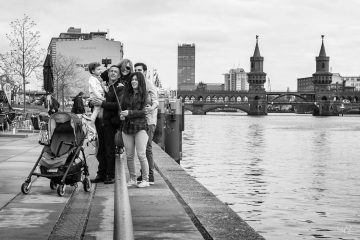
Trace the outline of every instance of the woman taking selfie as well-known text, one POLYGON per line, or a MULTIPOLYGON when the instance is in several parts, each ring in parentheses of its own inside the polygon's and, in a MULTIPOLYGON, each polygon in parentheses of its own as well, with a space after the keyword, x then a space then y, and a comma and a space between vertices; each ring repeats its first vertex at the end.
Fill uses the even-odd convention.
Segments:
POLYGON ((127 158, 127 163, 130 175, 130 179, 127 186, 132 186, 137 184, 135 170, 134 156, 135 148, 140 162, 142 175, 142 181, 136 186, 141 188, 149 186, 148 176, 149 172, 148 162, 146 156, 146 145, 148 140, 147 129, 146 111, 144 109, 146 105, 147 98, 146 85, 143 74, 139 72, 135 72, 130 75, 130 84, 125 85, 124 93, 122 97, 121 106, 122 110, 120 114, 120 117, 125 120, 122 130, 122 134, 127 158))

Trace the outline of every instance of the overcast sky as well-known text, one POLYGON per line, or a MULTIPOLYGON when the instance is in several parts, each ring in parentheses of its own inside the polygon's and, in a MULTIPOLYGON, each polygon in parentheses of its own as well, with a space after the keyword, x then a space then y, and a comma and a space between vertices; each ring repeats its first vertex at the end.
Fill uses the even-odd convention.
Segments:
POLYGON ((24 13, 30 16, 37 24, 36 28, 41 32, 41 48, 47 48, 51 37, 57 37, 60 32, 66 32, 69 27, 81 28, 83 32, 110 30, 110 37, 124 43, 124 57, 130 59, 134 62, 141 61, 158 70, 159 76, 165 87, 177 88, 177 45, 183 43, 196 43, 196 82, 223 83, 223 74, 231 68, 240 67, 249 72, 250 58, 253 54, 255 45, 255 35, 259 35, 260 52, 264 59, 264 71, 270 79, 272 90, 286 90, 287 86, 296 91, 296 78, 311 76, 315 71, 315 57, 319 54, 321 43, 321 35, 325 34, 325 50, 330 59, 331 71, 339 73, 343 76, 360 75, 360 0, 127 0, 89 0, 85 1, 75 0, 13 0, 1 2, 0 26, 1 32, 0 51, 5 52, 9 46, 4 34, 10 32, 9 23, 17 18, 21 18, 24 13))

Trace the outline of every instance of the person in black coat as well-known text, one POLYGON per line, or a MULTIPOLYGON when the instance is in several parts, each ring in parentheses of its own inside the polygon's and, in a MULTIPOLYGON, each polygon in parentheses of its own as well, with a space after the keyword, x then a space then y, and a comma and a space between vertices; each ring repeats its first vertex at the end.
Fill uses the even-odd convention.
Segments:
POLYGON ((60 103, 51 95, 53 94, 50 94, 46 96, 46 99, 44 104, 45 108, 48 108, 48 114, 51 115, 54 113, 58 112, 60 105, 60 103))
POLYGON ((78 93, 73 100, 73 104, 71 112, 77 114, 81 114, 85 113, 85 109, 83 101, 83 97, 84 93, 82 91, 78 93))

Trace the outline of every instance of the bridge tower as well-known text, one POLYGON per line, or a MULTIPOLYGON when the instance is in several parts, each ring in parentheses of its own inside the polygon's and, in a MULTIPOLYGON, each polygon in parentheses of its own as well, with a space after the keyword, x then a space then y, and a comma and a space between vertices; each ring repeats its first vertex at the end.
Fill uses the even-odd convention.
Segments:
POLYGON ((312 76, 312 81, 314 85, 315 99, 317 107, 314 112, 315 115, 324 115, 322 116, 331 115, 338 115, 336 110, 336 106, 333 106, 334 93, 331 90, 332 74, 329 70, 329 63, 330 57, 326 55, 324 44, 324 35, 321 35, 322 41, 320 52, 318 57, 316 57, 316 72, 312 76))
POLYGON ((267 105, 266 92, 264 86, 266 79, 266 74, 263 70, 263 64, 264 58, 260 54, 258 43, 258 35, 256 35, 256 44, 254 54, 250 59, 250 65, 251 63, 250 72, 246 75, 248 75, 249 90, 249 98, 250 110, 248 115, 267 115, 267 105))

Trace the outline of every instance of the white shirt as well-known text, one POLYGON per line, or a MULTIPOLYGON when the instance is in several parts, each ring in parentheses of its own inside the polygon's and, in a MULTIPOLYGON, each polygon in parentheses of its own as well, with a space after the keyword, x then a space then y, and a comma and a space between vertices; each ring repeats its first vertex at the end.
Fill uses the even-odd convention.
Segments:
POLYGON ((96 76, 91 75, 89 78, 88 83, 89 81, 89 92, 90 98, 100 98, 100 99, 104 98, 105 94, 105 92, 103 88, 102 87, 101 82, 102 80, 95 77, 96 76))

